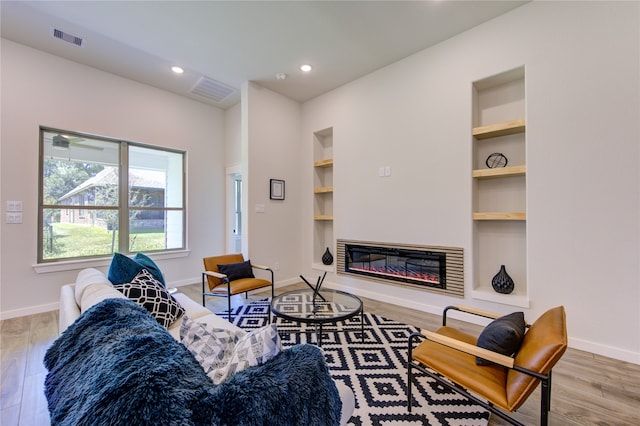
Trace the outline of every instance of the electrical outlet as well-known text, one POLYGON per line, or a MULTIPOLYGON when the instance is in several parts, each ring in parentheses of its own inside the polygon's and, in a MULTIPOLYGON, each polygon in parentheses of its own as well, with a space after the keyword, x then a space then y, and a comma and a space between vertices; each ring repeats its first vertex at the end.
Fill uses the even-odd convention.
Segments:
POLYGON ((277 270, 275 271, 279 270, 279 262, 275 262, 274 265, 274 270, 277 270))
POLYGON ((9 224, 21 224, 22 222, 22 213, 18 212, 10 212, 12 213, 7 212, 6 215, 6 223, 9 224))

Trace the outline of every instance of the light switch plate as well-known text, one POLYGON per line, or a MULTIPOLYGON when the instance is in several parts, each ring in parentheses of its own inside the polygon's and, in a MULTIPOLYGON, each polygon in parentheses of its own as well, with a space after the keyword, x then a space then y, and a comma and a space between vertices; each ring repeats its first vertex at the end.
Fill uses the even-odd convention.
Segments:
POLYGON ((6 204, 6 211, 9 212, 22 212, 23 210, 23 202, 21 201, 7 201, 6 204))

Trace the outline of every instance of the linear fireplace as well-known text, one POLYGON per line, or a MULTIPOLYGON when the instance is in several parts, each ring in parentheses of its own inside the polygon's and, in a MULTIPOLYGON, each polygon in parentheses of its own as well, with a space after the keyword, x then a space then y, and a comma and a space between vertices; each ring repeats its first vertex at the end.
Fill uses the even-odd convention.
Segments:
POLYGON ((344 240, 338 239, 337 244, 337 272, 341 274, 350 275, 398 285, 402 285, 455 296, 464 297, 463 254, 461 248, 410 245, 344 240))
POLYGON ((356 244, 345 244, 345 272, 389 279, 409 283, 440 288, 446 288, 446 254, 442 252, 436 252, 412 249, 371 246, 356 244))

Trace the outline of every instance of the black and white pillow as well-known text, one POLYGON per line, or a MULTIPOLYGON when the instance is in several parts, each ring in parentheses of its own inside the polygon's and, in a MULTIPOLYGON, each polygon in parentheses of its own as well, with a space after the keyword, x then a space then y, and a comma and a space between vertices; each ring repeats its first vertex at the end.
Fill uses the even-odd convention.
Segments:
POLYGON ((214 384, 218 384, 227 378, 228 374, 227 366, 232 357, 236 343, 244 336, 244 332, 218 328, 208 328, 206 324, 191 320, 186 314, 182 320, 180 335, 181 342, 194 356, 203 368, 205 372, 212 380, 214 384))
POLYGON ((184 314, 184 309, 148 270, 143 269, 135 276, 131 282, 115 285, 113 286, 128 298, 134 301, 145 308, 160 324, 167 328, 178 318, 184 314))
POLYGON ((214 384, 219 384, 238 372, 252 366, 263 364, 281 351, 281 341, 275 324, 270 324, 247 333, 217 328, 210 328, 205 324, 199 323, 184 315, 180 332, 181 343, 194 355, 214 384))

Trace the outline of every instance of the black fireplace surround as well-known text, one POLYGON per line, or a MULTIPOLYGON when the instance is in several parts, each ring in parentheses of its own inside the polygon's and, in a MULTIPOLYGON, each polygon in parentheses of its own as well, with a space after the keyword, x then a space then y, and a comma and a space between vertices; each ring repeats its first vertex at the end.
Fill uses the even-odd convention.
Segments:
POLYGON ((365 245, 345 244, 344 257, 345 272, 422 286, 433 288, 446 289, 446 253, 423 250, 389 247, 380 247, 365 245))

